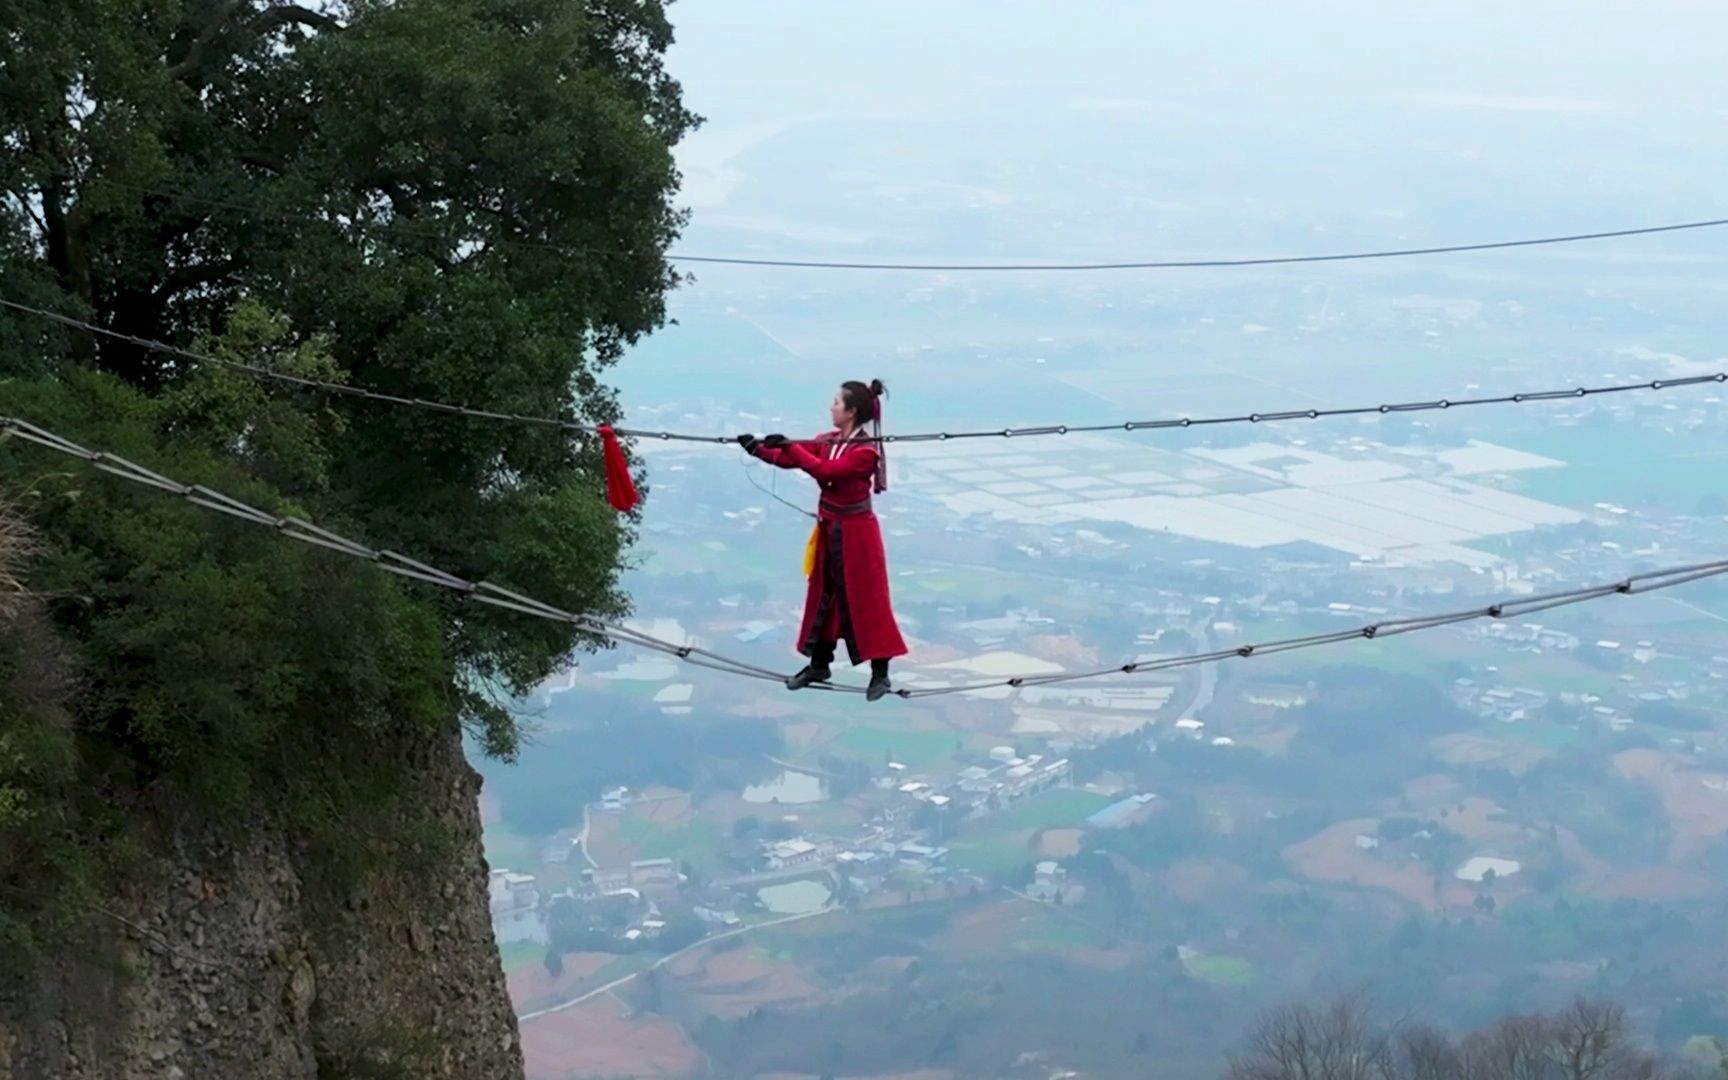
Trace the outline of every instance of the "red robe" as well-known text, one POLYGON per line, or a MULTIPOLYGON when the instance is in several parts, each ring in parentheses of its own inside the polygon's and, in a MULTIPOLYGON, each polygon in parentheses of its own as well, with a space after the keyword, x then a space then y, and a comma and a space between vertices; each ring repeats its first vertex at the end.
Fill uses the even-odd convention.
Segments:
POLYGON ((809 656, 815 643, 846 641, 853 664, 905 655, 908 651, 892 611, 885 550, 878 520, 871 509, 872 487, 880 452, 874 443, 840 442, 838 430, 816 436, 810 445, 791 443, 780 449, 757 447, 755 453, 764 461, 785 469, 801 468, 817 481, 820 491, 816 550, 797 645, 798 651, 809 656), (829 562, 838 553, 843 596, 829 589, 829 562))

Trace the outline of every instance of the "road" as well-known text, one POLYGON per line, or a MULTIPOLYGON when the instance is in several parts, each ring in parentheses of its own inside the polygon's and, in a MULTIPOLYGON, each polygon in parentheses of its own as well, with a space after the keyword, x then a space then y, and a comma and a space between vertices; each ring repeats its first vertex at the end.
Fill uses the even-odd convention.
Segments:
MULTIPOLYGON (((1215 696, 1218 679, 1218 663, 1202 663, 1194 666, 1198 673, 1198 682, 1194 689, 1192 698, 1169 711, 1168 715, 1178 719, 1189 717, 1195 718, 1211 704, 1215 696)), ((1204 617, 1186 628, 1196 641, 1196 652, 1206 652, 1213 648, 1209 634, 1212 615, 1209 611, 1204 617)))
POLYGON ((1041 900, 1026 893, 1005 885, 1001 889, 1016 898, 1041 907, 1049 911, 1056 917, 1068 919, 1093 931, 1114 942, 1123 942, 1121 933, 1085 918, 1066 906, 1041 900))
MULTIPOLYGON (((583 819, 580 833, 573 839, 573 843, 579 845, 584 859, 591 869, 600 869, 599 865, 594 859, 589 849, 592 804, 585 804, 583 808, 583 819)), ((624 800, 624 806, 640 805, 686 797, 685 793, 676 792, 669 795, 645 796, 624 800)))
POLYGON ((645 972, 657 970, 688 953, 717 942, 763 929, 801 921, 832 913, 841 909, 832 905, 816 911, 784 917, 728 931, 705 938, 661 958, 648 967, 617 979, 562 1003, 518 1016, 519 1024, 578 1006, 594 998, 623 986, 645 972))
MULTIPOLYGON (((1200 684, 1195 697, 1189 708, 1189 715, 1197 718, 1212 702, 1215 696, 1218 678, 1218 663, 1204 663, 1199 665, 1200 684)), ((1212 647, 1206 628, 1202 626, 1195 631, 1200 652, 1209 651, 1212 647)))
POLYGON ((599 869, 598 865, 593 858, 589 850, 588 840, 590 832, 590 808, 587 804, 583 806, 583 820, 581 830, 575 841, 579 846, 583 857, 590 869, 599 869))

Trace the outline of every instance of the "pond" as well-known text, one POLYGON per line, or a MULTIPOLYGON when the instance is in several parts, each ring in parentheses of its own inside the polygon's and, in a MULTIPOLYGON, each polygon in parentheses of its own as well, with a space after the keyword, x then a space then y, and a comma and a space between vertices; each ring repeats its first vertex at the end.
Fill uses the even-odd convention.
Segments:
POLYGON ((1488 872, 1492 871, 1497 878, 1504 877, 1518 873, 1522 865, 1514 860, 1483 856, 1476 856, 1464 863, 1456 873, 1456 877, 1464 881, 1479 882, 1484 880, 1488 872))
POLYGON ((550 940, 547 925, 534 908, 493 914, 493 926, 496 939, 500 944, 516 942, 530 942, 543 944, 550 940))
POLYGON ((787 770, 766 784, 749 786, 744 789, 742 797, 745 802, 765 804, 774 803, 793 805, 820 802, 827 798, 826 786, 821 778, 811 774, 787 770))
POLYGON ((758 897, 768 911, 778 915, 793 915, 804 914, 821 910, 827 906, 831 898, 831 891, 823 881, 806 879, 762 888, 758 892, 758 897))

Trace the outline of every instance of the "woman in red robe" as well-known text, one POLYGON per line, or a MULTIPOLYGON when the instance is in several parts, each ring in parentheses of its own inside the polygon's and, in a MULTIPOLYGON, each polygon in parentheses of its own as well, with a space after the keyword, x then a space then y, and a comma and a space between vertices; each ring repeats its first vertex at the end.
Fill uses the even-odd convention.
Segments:
POLYGON ((872 509, 872 495, 886 490, 886 466, 880 438, 882 383, 845 382, 831 404, 832 430, 805 442, 793 442, 778 434, 760 440, 745 434, 737 439, 747 452, 782 469, 801 469, 815 479, 820 490, 814 553, 797 647, 810 663, 787 682, 791 690, 830 680, 838 641, 845 640, 852 665, 868 660, 872 667, 866 698, 875 702, 890 692, 889 661, 908 652, 891 607, 885 550, 878 521, 872 509), (871 425, 874 437, 865 438, 866 425, 871 425))

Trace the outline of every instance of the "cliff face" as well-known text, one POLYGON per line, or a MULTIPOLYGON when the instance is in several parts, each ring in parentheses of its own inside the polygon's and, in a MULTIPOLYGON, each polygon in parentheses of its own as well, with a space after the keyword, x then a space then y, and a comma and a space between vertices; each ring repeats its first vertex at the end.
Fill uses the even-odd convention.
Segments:
POLYGON ((417 805, 436 814, 451 840, 430 863, 376 867, 336 899, 312 885, 319 869, 293 838, 258 823, 198 821, 159 807, 163 833, 155 871, 113 891, 101 912, 91 913, 92 935, 82 948, 57 948, 22 985, 0 992, 0 1078, 258 1080, 437 1077, 452 1080, 511 1080, 523 1076, 518 1036, 490 924, 476 797, 480 779, 464 760, 454 724, 446 734, 402 749, 417 805))

